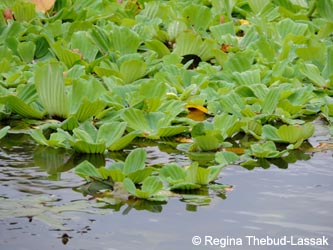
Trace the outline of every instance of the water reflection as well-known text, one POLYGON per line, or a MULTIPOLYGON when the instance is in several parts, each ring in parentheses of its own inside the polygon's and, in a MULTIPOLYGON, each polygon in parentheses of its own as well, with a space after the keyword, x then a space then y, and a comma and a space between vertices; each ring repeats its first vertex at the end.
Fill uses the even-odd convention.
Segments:
POLYGON ((80 154, 70 151, 63 149, 54 148, 39 146, 33 151, 33 157, 35 165, 38 166, 50 175, 49 178, 52 180, 61 180, 61 172, 66 172, 73 168, 82 162, 86 160, 92 163, 95 167, 105 166, 106 161, 104 155, 100 154, 80 154))
MULTIPOLYGON (((224 169, 218 181, 235 185, 235 191, 231 193, 203 190, 196 193, 182 193, 169 199, 167 204, 133 199, 116 203, 110 199, 101 203, 98 196, 83 197, 82 193, 72 191, 73 187, 82 186, 83 181, 70 170, 85 159, 97 166, 106 165, 117 160, 124 160, 131 149, 121 153, 113 152, 103 155, 89 155, 75 154, 71 151, 37 147, 31 141, 28 135, 17 135, 11 134, 0 142, 0 196, 7 199, 26 197, 36 198, 42 194, 52 194, 62 199, 57 204, 70 204, 78 200, 83 200, 94 206, 102 206, 97 210, 108 212, 108 215, 101 215, 67 211, 65 223, 74 231, 49 231, 45 225, 33 219, 30 224, 26 218, 0 219, 0 234, 7 236, 0 240, 0 245, 8 249, 36 249, 36 241, 41 248, 62 248, 62 240, 67 243, 67 247, 74 249, 110 249, 110 245, 116 249, 132 249, 136 248, 149 249, 193 249, 190 242, 192 235, 213 235, 217 237, 231 235, 242 238, 246 235, 268 236, 294 235, 311 237, 325 235, 330 237, 330 243, 333 239, 332 194, 332 150, 327 153, 307 153, 305 149, 293 151, 290 155, 281 159, 262 160, 254 166, 249 166, 250 171, 238 166, 231 166, 224 169)), ((145 144, 150 165, 158 166, 166 162, 176 162, 181 165, 188 165, 190 156, 180 152, 167 142, 145 144)), ((44 219, 55 215, 48 211, 44 219)), ((26 211, 26 202, 22 206, 22 211, 26 211)), ((17 204, 12 206, 12 210, 17 209, 17 204)), ((197 154, 198 159, 204 158, 197 154)), ((47 209, 43 205, 41 209, 47 209)))

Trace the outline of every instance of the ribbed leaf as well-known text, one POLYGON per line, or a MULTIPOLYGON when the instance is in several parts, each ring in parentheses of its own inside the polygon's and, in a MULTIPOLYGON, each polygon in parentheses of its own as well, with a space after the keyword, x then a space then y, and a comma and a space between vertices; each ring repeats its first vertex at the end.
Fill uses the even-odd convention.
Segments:
POLYGON ((203 185, 207 185, 209 183, 209 179, 210 169, 208 168, 198 167, 197 170, 196 175, 196 179, 195 183, 198 184, 203 185))
POLYGON ((270 89, 265 98, 262 105, 262 113, 267 114, 273 114, 279 101, 281 91, 280 88, 274 88, 270 89))
POLYGON ((159 128, 157 132, 157 135, 160 137, 169 137, 177 135, 185 132, 188 131, 188 127, 184 126, 171 126, 169 127, 159 128))
POLYGON ((184 169, 178 165, 176 164, 168 164, 170 165, 163 166, 159 172, 161 177, 162 178, 172 184, 176 183, 180 181, 184 181, 186 177, 186 173, 184 169))
POLYGON ((248 0, 248 2, 252 10, 255 14, 259 14, 265 7, 268 3, 269 5, 269 1, 263 0, 248 0))
POLYGON ((233 92, 230 93, 221 97, 220 102, 224 112, 226 112, 230 113, 234 115, 241 116, 240 111, 244 109, 245 108, 245 104, 243 99, 240 96, 233 92))
POLYGON ((320 87, 325 86, 325 79, 322 77, 320 72, 317 66, 313 64, 305 63, 300 65, 300 69, 301 73, 311 80, 316 86, 320 87))
POLYGON ((58 41, 58 42, 51 44, 51 47, 54 52, 59 59, 61 61, 69 68, 70 68, 77 62, 81 60, 81 55, 68 49, 66 49, 62 43, 62 41, 58 41))
POLYGON ((149 127, 144 115, 143 111, 137 109, 131 108, 126 110, 125 110, 122 115, 122 119, 123 118, 125 122, 127 122, 129 127, 136 130, 140 130, 144 131, 148 129, 149 129, 149 127))
POLYGON ((183 11, 183 16, 187 18, 188 25, 196 30, 206 30, 210 21, 211 21, 212 15, 210 9, 204 5, 190 4, 183 11))
POLYGON ((235 162, 239 160, 239 156, 236 154, 232 152, 225 151, 223 152, 219 152, 215 154, 215 161, 221 165, 224 166, 226 166, 235 162))
POLYGON ((89 177, 95 177, 102 178, 102 176, 95 167, 95 166, 90 163, 90 162, 85 160, 74 168, 75 173, 80 176, 86 179, 89 179, 89 177))
POLYGON ((300 129, 300 135, 303 140, 305 140, 312 136, 315 130, 315 128, 313 124, 311 123, 307 123, 303 125, 302 125, 300 129))
POLYGON ((86 98, 84 98, 81 104, 76 112, 72 114, 81 122, 82 122, 92 117, 97 115, 104 109, 106 105, 104 101, 100 100, 92 101, 90 101, 86 98))
POLYGON ((99 142, 103 141, 106 143, 106 147, 108 147, 115 142, 120 139, 125 131, 127 124, 128 123, 122 122, 114 122, 112 123, 106 123, 102 124, 98 131, 97 138, 97 142, 99 142))
POLYGON ((137 171, 129 173, 127 176, 129 178, 135 183, 137 184, 142 183, 145 179, 151 175, 154 170, 153 168, 147 167, 146 168, 137 170, 137 171))
POLYGON ((117 51, 119 51, 121 55, 129 54, 137 52, 137 50, 139 46, 141 41, 140 38, 137 33, 126 27, 115 27, 113 31, 112 32, 111 39, 113 46, 113 48, 117 51))
POLYGON ((234 72, 233 74, 235 79, 239 85, 246 85, 246 86, 254 84, 259 84, 261 83, 260 70, 256 69, 257 70, 253 70, 241 72, 234 72))
POLYGON ((127 178, 126 177, 123 181, 124 186, 129 193, 135 196, 136 196, 136 188, 134 184, 131 180, 132 179, 127 178))
POLYGON ((86 32, 82 31, 78 31, 73 34, 71 41, 71 47, 75 49, 78 49, 82 54, 83 58, 89 62, 91 62, 95 59, 98 52, 98 50, 97 46, 92 43, 90 38, 86 32))
POLYGON ((333 1, 331 0, 319 0, 321 1, 316 1, 317 9, 318 12, 321 17, 325 18, 331 22, 333 22, 333 1))
POLYGON ((299 35, 304 35, 308 28, 308 24, 303 23, 299 23, 287 18, 288 19, 284 19, 277 24, 277 30, 282 38, 284 38, 288 35, 290 34, 299 35))
POLYGON ((281 139, 281 138, 278 133, 278 129, 275 127, 271 125, 264 125, 262 129, 262 134, 263 138, 267 139, 265 140, 280 141, 281 139))
POLYGON ((146 41, 145 44, 147 48, 156 52, 160 58, 161 58, 166 55, 170 54, 170 50, 168 49, 166 45, 161 42, 157 40, 148 40, 150 41, 146 41))
POLYGON ((10 128, 10 126, 6 126, 1 129, 0 130, 0 140, 6 135, 10 128))
POLYGON ((76 140, 72 145, 75 151, 82 153, 97 154, 103 154, 105 151, 106 150, 105 143, 89 143, 85 141, 76 140))
POLYGON ((217 139, 215 135, 205 135, 203 136, 198 136, 193 139, 194 143, 199 150, 202 151, 209 151, 216 150, 220 147, 220 143, 218 139, 217 139))
POLYGON ((170 187, 170 190, 181 190, 186 191, 200 189, 201 187, 201 185, 188 182, 183 182, 175 184, 170 187))
POLYGON ((292 125, 282 125, 278 130, 277 132, 280 138, 284 141, 291 143, 296 143, 301 137, 301 133, 300 128, 297 127, 292 125))
POLYGON ((110 40, 107 34, 107 32, 98 26, 94 26, 94 27, 90 32, 90 34, 92 38, 95 43, 99 48, 100 51, 104 54, 108 54, 110 50, 111 44, 110 40))
MULTIPOLYGON (((215 181, 218 177, 220 173, 224 166, 218 165, 220 166, 212 166, 208 168, 210 170, 208 178, 208 181, 209 183, 215 181)), ((239 158, 237 155, 230 156, 232 155, 228 155, 226 158, 228 159, 226 160, 230 162, 228 163, 232 163, 240 159, 239 158)))
POLYGON ((331 46, 327 48, 327 52, 326 55, 327 57, 325 66, 322 73, 323 77, 325 77, 327 79, 331 76, 333 75, 333 46, 331 46))
POLYGON ((145 150, 141 148, 136 148, 138 149, 134 149, 127 157, 125 161, 125 163, 123 171, 124 174, 127 175, 140 169, 143 169, 145 166, 146 155, 146 151, 145 150))
POLYGON ((12 10, 15 16, 15 20, 19 21, 17 22, 22 22, 24 21, 28 22, 35 18, 36 15, 35 6, 34 4, 26 1, 18 1, 12 6, 12 10))
POLYGON ((0 102, 2 102, 6 103, 11 110, 20 115, 27 118, 31 118, 40 119, 44 117, 44 113, 31 107, 31 106, 27 104, 19 98, 17 96, 11 95, 7 95, 9 96, 1 97, 0 98, 0 102))
POLYGON ((141 132, 135 131, 134 131, 127 134, 111 144, 108 148, 111 151, 116 151, 121 150, 128 146, 137 136, 141 135, 141 132))
POLYGON ((193 33, 188 32, 186 33, 182 33, 177 37, 176 42, 176 47, 174 51, 174 53, 181 56, 190 54, 199 55, 201 50, 202 42, 203 44, 201 37, 193 33))
POLYGON ((150 196, 155 194, 162 189, 163 185, 163 184, 159 177, 155 176, 149 176, 143 181, 142 186, 141 188, 143 192, 147 192, 151 195, 150 196))
POLYGON ((41 101, 41 102, 49 114, 65 118, 68 117, 69 111, 68 99, 65 92, 65 88, 63 76, 63 69, 59 63, 52 62, 44 65, 38 68, 35 72, 35 81, 37 92, 41 101))
POLYGON ((17 51, 24 62, 29 63, 31 63, 34 58, 35 50, 36 50, 36 46, 33 42, 27 41, 29 42, 22 42, 18 44, 17 51))
POLYGON ((122 63, 120 67, 120 72, 125 83, 130 83, 142 77, 146 74, 147 67, 146 63, 140 60, 130 60, 122 63))

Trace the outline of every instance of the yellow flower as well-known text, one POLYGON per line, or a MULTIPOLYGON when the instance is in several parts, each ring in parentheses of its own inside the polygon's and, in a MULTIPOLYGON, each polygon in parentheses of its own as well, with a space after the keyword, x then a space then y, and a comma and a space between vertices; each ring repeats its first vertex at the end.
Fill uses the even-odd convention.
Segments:
POLYGON ((249 25, 249 21, 244 19, 240 19, 240 21, 239 21, 241 25, 249 25))

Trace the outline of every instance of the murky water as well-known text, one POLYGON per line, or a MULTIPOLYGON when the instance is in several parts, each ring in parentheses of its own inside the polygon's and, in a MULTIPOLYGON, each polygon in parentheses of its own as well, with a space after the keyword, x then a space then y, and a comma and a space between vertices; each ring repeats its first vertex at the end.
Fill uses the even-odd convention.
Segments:
MULTIPOLYGON (((7 140, 3 140, 0 151, 0 196, 2 205, 9 200, 28 198, 13 208, 14 217, 4 216, 8 211, 0 211, 0 249, 8 250, 39 249, 94 249, 107 250, 154 249, 284 249, 333 249, 333 151, 302 154, 295 163, 284 164, 285 170, 272 165, 267 169, 257 168, 250 171, 239 166, 230 166, 224 169, 218 182, 234 185, 234 190, 227 193, 226 197, 213 195, 210 205, 204 206, 197 206, 189 204, 177 198, 170 198, 167 204, 150 206, 150 211, 140 209, 145 207, 125 205, 114 208, 94 208, 98 203, 94 200, 86 202, 90 197, 83 197, 81 193, 72 190, 84 182, 72 172, 71 168, 86 158, 81 155, 72 155, 65 151, 58 151, 34 146, 26 135, 11 135, 7 140), (296 245, 296 239, 307 237, 313 238, 326 237, 330 246, 292 246, 290 242, 285 246, 255 246, 248 242, 248 235, 259 238, 292 239, 296 245), (82 212, 65 209, 67 204, 80 204, 83 199, 82 212), (56 209, 51 213, 42 209, 46 205, 52 207, 59 207, 67 211, 58 214, 56 209), (65 224, 66 229, 55 230, 46 223, 56 223, 65 224), (37 215, 33 217, 27 216, 17 217, 25 211, 33 210, 37 215), (193 235, 201 237, 201 243, 198 247, 192 244, 193 235), (39 207, 34 205, 35 199, 44 199, 39 207)), ((168 161, 186 165, 189 161, 186 156, 165 145, 151 145, 146 148, 150 164, 158 165, 168 161)), ((96 157, 88 159, 102 166, 116 158, 125 158, 124 154, 111 154, 107 157, 96 157)), ((315 144, 322 139, 319 135, 311 143, 315 144)))

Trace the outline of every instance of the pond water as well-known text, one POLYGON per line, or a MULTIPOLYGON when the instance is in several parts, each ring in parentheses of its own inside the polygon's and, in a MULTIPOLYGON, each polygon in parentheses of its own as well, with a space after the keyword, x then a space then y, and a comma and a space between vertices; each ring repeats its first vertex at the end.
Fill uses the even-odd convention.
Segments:
MULTIPOLYGON (((85 183, 72 172, 71 168, 83 160, 83 156, 71 155, 66 151, 57 152, 34 145, 27 135, 11 134, 1 141, 0 156, 0 236, 0 249, 8 250, 39 249, 81 249, 118 250, 141 249, 279 249, 333 249, 333 152, 329 150, 301 154, 294 163, 277 164, 280 168, 272 164, 268 169, 258 168, 249 170, 239 166, 230 166, 225 168, 220 175, 219 182, 232 185, 233 189, 224 194, 210 194, 211 202, 203 207, 188 203, 176 197, 170 198, 167 204, 139 204, 103 207, 96 200, 92 200, 75 191, 75 187, 85 183), (286 238, 286 246, 268 246, 264 244, 258 246, 248 241, 250 236, 265 239, 269 237, 276 240, 286 238), (330 246, 296 246, 297 240, 305 237, 327 239, 330 246), (197 247, 191 241, 194 236, 200 237, 202 241, 197 247), (63 225, 67 228, 58 229, 56 225, 63 225), (20 202, 11 203, 14 199, 20 202)), ((176 162, 186 164, 190 161, 185 155, 174 150, 166 149, 167 153, 157 145, 151 145, 147 147, 149 163, 157 165, 166 162, 176 162)), ((114 154, 104 158, 99 156, 89 160, 102 164, 110 162, 117 157, 124 158, 123 154, 114 154)), ((311 141, 313 145, 317 144, 323 138, 319 136, 311 141)))

